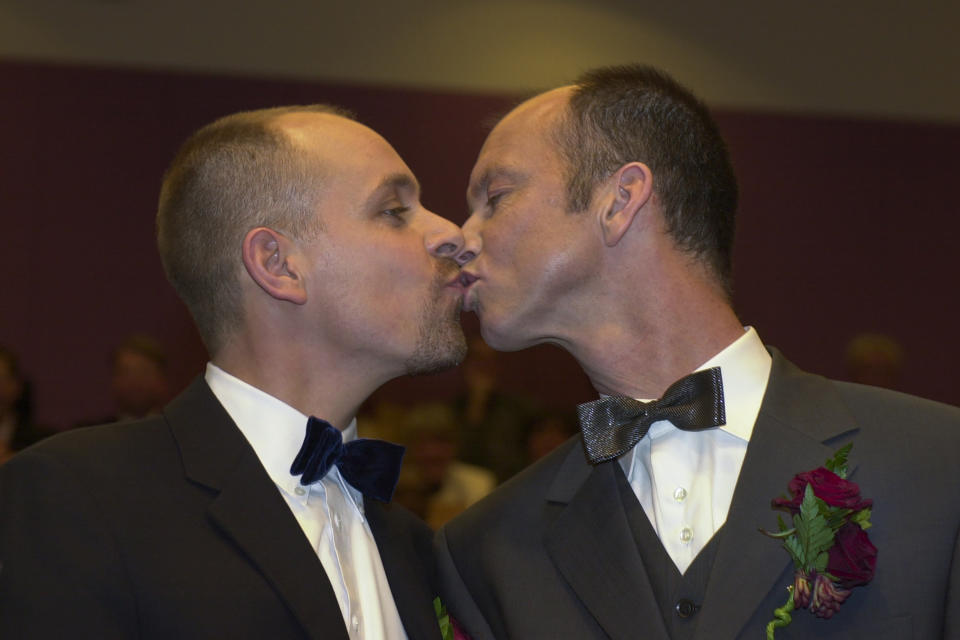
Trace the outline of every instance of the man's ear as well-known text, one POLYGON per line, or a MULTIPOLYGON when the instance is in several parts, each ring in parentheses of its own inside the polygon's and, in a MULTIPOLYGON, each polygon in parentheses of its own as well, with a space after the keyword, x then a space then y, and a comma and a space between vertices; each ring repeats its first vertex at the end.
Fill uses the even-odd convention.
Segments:
POLYGON ((294 262, 290 258, 295 245, 293 241, 281 233, 266 227, 256 227, 247 233, 243 241, 242 252, 244 265, 251 278, 269 295, 279 300, 283 300, 303 305, 307 299, 305 283, 294 262))
POLYGON ((612 247, 620 241, 643 207, 651 200, 653 183, 651 170, 644 163, 632 162, 622 166, 611 178, 615 192, 612 201, 600 214, 599 220, 605 244, 612 247))

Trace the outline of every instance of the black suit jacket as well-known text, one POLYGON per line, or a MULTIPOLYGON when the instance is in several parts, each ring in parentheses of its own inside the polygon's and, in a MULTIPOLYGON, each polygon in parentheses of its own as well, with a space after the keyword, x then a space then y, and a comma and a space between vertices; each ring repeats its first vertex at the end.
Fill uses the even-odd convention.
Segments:
MULTIPOLYGON (((157 417, 136 422, 77 430, 48 440, 17 455, 0 469, 0 628, 1 638, 298 638, 347 640, 343 618, 325 571, 284 500, 247 442, 203 380, 198 379, 157 417)), ((429 528, 403 508, 367 500, 364 507, 403 623, 409 638, 441 638, 431 603, 436 594, 429 528)))
MULTIPOLYGON (((875 578, 869 585, 855 589, 834 619, 823 620, 798 610, 790 627, 777 631, 778 640, 794 638, 918 638, 960 637, 960 410, 892 392, 828 380, 801 372, 775 353, 771 377, 740 474, 701 608, 695 615, 697 640, 760 639, 775 607, 783 605, 793 574, 792 562, 780 544, 757 533, 760 527, 776 531, 776 512, 771 510, 770 499, 784 493, 792 475, 821 466, 837 447, 853 440, 850 478, 859 483, 863 496, 875 499, 870 536, 879 551, 875 578)), ((668 635, 647 572, 627 520, 617 484, 618 462, 589 466, 578 439, 574 439, 457 518, 437 534, 437 545, 443 596, 450 611, 477 640, 493 638, 569 638, 666 639, 668 635)))

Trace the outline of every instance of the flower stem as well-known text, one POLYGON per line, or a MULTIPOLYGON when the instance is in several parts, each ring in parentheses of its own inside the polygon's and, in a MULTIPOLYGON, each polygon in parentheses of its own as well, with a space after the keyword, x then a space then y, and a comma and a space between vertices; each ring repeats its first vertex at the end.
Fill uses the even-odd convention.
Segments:
POLYGON ((775 619, 769 622, 766 628, 766 636, 767 640, 774 640, 775 629, 784 627, 790 624, 792 620, 790 613, 795 609, 793 587, 788 587, 789 596, 785 605, 774 610, 775 619))
POLYGON ((793 528, 776 533, 765 530, 766 529, 759 528, 758 531, 764 535, 771 538, 778 539, 785 539, 796 533, 797 529, 793 528))

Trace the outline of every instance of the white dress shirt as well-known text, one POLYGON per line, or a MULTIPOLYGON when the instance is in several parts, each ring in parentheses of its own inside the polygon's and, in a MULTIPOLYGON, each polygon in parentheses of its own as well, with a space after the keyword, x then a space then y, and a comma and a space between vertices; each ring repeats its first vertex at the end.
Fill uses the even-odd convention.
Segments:
MULTIPOLYGON (((362 494, 344 480, 336 467, 331 468, 324 478, 306 487, 299 485, 299 476, 290 475, 290 467, 304 440, 308 417, 281 401, 208 363, 204 376, 210 388, 244 435, 285 500, 319 559, 335 592, 349 636, 353 640, 406 639, 406 635, 387 580, 379 552, 365 516, 362 494)), ((356 438, 356 423, 355 419, 342 433, 345 442, 356 438)))
POLYGON ((726 422, 721 428, 695 432, 678 429, 668 420, 654 422, 645 437, 619 460, 630 484, 659 538, 680 572, 684 573, 697 555, 726 520, 735 487, 768 381, 772 360, 754 329, 747 326, 743 335, 696 370, 720 366, 723 384, 726 422))

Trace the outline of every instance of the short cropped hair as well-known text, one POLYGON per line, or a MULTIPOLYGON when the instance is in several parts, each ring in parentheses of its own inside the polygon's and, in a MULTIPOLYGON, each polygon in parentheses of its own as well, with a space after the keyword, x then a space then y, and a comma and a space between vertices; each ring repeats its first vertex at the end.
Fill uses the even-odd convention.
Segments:
POLYGON ((242 322, 241 278, 243 271, 241 246, 248 230, 264 225, 300 239, 320 230, 315 213, 323 181, 323 168, 316 157, 300 148, 274 123, 281 116, 292 113, 323 113, 352 118, 346 111, 327 105, 281 107, 243 112, 223 117, 197 131, 183 144, 164 176, 156 219, 158 248, 167 277, 192 314, 201 337, 211 354, 217 353, 227 335, 242 322))
POLYGON ((557 141, 568 170, 567 183, 568 208, 573 212, 586 210, 598 185, 623 165, 633 161, 643 162, 652 170, 654 191, 661 205, 668 231, 678 247, 695 255, 709 267, 729 297, 732 289, 732 250, 738 194, 737 183, 727 148, 706 106, 689 91, 663 72, 650 66, 631 65, 600 68, 586 72, 576 81, 567 111, 557 127, 557 141))

